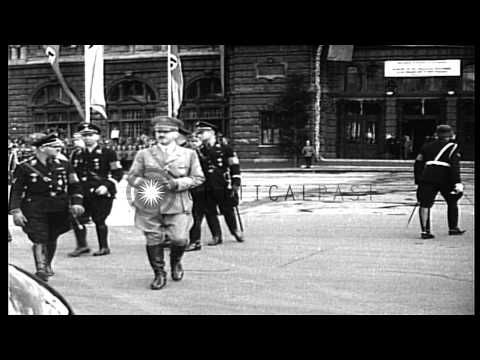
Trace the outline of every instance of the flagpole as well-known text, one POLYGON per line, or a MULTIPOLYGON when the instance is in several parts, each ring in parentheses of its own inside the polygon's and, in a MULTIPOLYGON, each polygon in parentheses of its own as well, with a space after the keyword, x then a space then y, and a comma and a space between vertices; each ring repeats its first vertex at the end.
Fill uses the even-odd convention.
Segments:
POLYGON ((87 46, 89 45, 84 45, 84 58, 85 78, 85 82, 84 80, 85 86, 85 121, 86 123, 90 123, 90 99, 91 93, 90 95, 91 90, 88 85, 90 81, 87 81, 87 75, 88 77, 87 70, 86 58, 87 50, 87 46))
POLYGON ((168 82, 167 86, 168 96, 168 116, 171 117, 172 115, 172 87, 171 68, 170 70, 171 63, 170 59, 171 55, 171 45, 167 45, 167 76, 168 82))

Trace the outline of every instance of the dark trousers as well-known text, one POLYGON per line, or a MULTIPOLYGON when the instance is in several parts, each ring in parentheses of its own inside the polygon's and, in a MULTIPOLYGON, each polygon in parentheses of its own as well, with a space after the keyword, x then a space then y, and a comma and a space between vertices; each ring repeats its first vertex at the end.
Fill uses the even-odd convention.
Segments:
POLYGON ((210 189, 202 191, 198 191, 192 194, 194 203, 193 210, 194 225, 192 227, 190 231, 190 243, 200 240, 201 224, 205 216, 209 227, 213 237, 222 236, 221 229, 218 217, 218 208, 225 219, 227 226, 232 234, 238 231, 237 223, 234 210, 234 207, 238 205, 238 195, 229 190, 221 188, 216 189, 210 189))
POLYGON ((426 208, 430 208, 433 206, 436 197, 439 192, 445 200, 447 204, 447 213, 448 223, 449 229, 455 229, 458 225, 458 218, 459 214, 458 203, 459 200, 462 196, 462 194, 452 194, 452 187, 448 185, 441 184, 427 183, 420 183, 417 189, 417 199, 420 204, 420 207, 426 208))
POLYGON ((305 159, 307 169, 308 168, 310 168, 312 164, 312 157, 304 157, 305 159))

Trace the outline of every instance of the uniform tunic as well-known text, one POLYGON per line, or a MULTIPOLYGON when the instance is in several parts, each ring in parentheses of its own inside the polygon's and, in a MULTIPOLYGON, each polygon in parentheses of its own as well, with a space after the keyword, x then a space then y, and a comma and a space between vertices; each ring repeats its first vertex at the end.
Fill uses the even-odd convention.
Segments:
POLYGON ((135 219, 135 225, 145 233, 148 246, 163 244, 167 234, 173 245, 184 246, 188 241, 188 233, 192 224, 192 199, 189 194, 189 190, 203 183, 205 179, 196 154, 193 150, 174 145, 170 153, 166 153, 157 146, 141 150, 137 154, 127 176, 127 181, 135 190, 135 197, 134 204, 136 208, 135 219), (155 188, 159 189, 158 197, 152 198, 152 202, 148 202, 147 198, 142 198, 142 187, 149 184, 155 188), (175 189, 169 190, 163 185, 169 180, 175 184, 175 189))
POLYGON ((28 221, 23 229, 33 243, 45 243, 56 240, 57 237, 70 229, 69 212, 69 204, 80 206, 83 202, 82 188, 77 175, 69 162, 58 158, 49 160, 45 166, 38 158, 32 157, 19 164, 15 170, 10 197, 9 211, 20 208, 28 221))
POLYGON ((443 139, 439 139, 424 145, 421 149, 419 153, 422 160, 415 161, 415 183, 419 185, 417 192, 417 196, 421 206, 429 208, 433 205, 436 195, 440 192, 447 202, 458 200, 458 196, 451 193, 456 183, 461 183, 460 168, 460 160, 461 156, 457 144, 449 142, 443 139), (451 144, 443 153, 439 158, 438 156, 444 147, 451 144))
POLYGON ((91 152, 87 149, 79 149, 72 153, 71 160, 72 164, 80 179, 85 196, 85 212, 81 218, 81 222, 86 223, 91 215, 93 221, 104 221, 110 213, 116 192, 116 184, 108 178, 109 174, 117 181, 121 180, 123 176, 122 168, 117 158, 115 151, 97 146, 91 152), (103 185, 108 189, 107 195, 97 195, 94 190, 103 185))
POLYGON ((195 192, 195 199, 198 200, 198 204, 206 213, 217 213, 216 207, 219 206, 220 210, 229 209, 238 205, 239 201, 238 194, 233 191, 233 186, 240 186, 241 182, 240 167, 238 158, 233 150, 233 148, 217 141, 212 146, 203 144, 199 147, 198 152, 202 168, 206 178, 204 185, 198 188, 195 192))

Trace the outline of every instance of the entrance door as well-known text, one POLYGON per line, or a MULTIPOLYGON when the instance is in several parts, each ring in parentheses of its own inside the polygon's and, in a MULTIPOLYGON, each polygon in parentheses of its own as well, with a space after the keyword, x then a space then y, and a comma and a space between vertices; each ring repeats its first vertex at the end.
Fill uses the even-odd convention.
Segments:
POLYGON ((434 134, 437 124, 437 119, 432 119, 419 118, 413 119, 404 120, 402 127, 402 139, 404 135, 408 135, 412 142, 413 147, 411 157, 414 158, 417 156, 423 144, 433 139, 434 134))
POLYGON ((380 128, 382 108, 381 104, 377 102, 359 101, 346 101, 339 104, 339 114, 337 151, 340 156, 344 158, 371 158, 377 158, 379 155, 379 145, 382 132, 380 128))

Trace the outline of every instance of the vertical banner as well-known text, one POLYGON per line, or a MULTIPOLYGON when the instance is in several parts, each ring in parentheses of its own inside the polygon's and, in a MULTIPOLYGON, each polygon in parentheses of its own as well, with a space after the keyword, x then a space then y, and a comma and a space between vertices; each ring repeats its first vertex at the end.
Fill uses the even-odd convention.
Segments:
POLYGON ((101 114, 107 120, 105 96, 104 95, 104 72, 103 45, 85 45, 85 50, 84 54, 85 60, 85 104, 86 116, 85 121, 90 123, 90 108, 101 114))
POLYGON ((59 63, 60 45, 42 45, 48 58, 48 60, 52 67, 62 87, 65 92, 70 98, 74 104, 82 119, 85 120, 84 112, 79 101, 70 89, 67 84, 60 70, 59 63))
POLYGON ((178 45, 168 45, 168 116, 177 117, 179 109, 181 105, 183 98, 183 78, 180 58, 179 53, 178 45))
POLYGON ((353 57, 354 45, 329 45, 327 59, 331 61, 340 61, 351 62, 353 57))

